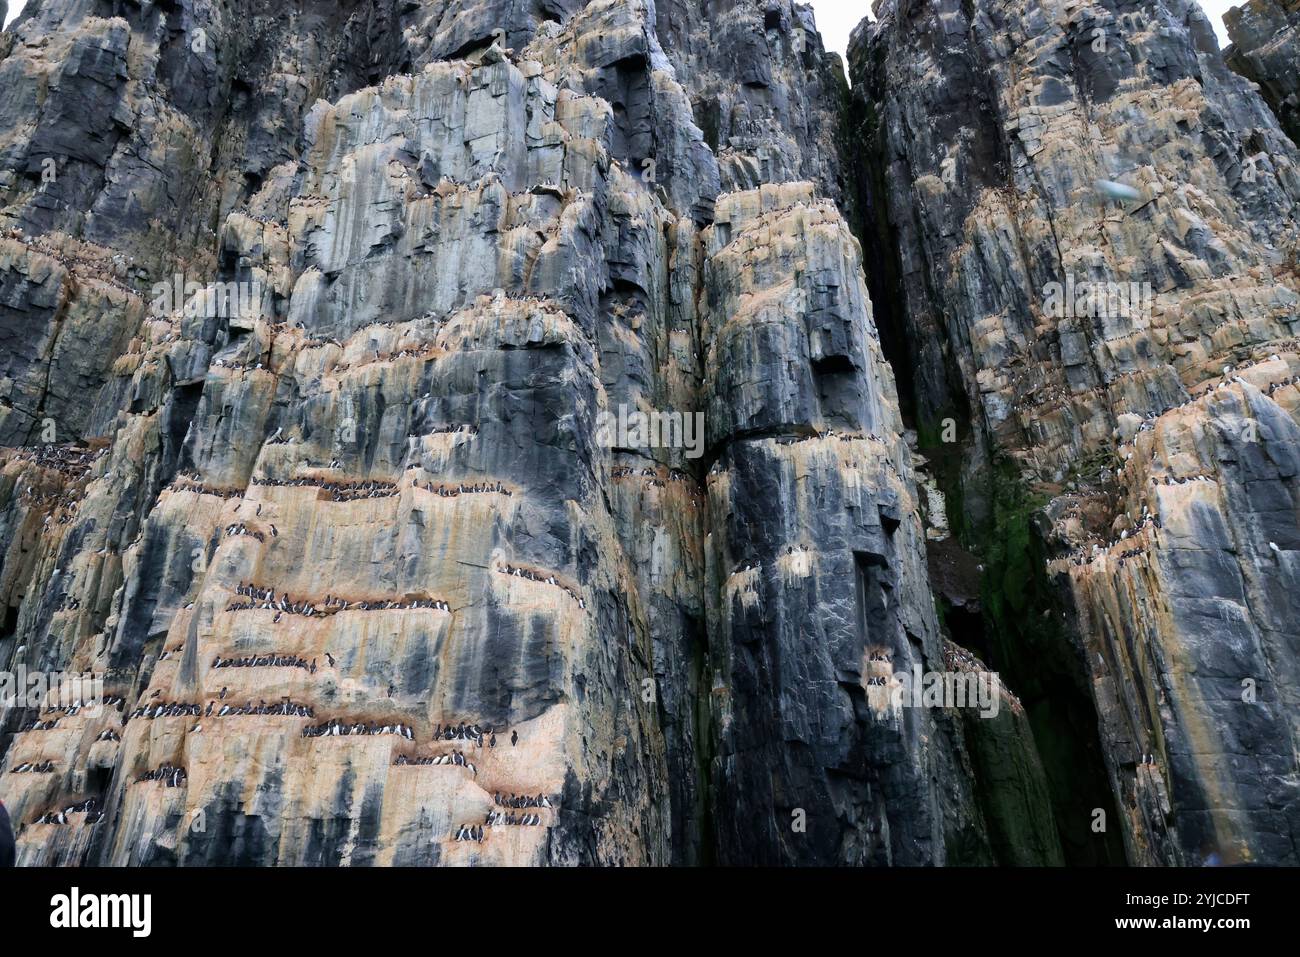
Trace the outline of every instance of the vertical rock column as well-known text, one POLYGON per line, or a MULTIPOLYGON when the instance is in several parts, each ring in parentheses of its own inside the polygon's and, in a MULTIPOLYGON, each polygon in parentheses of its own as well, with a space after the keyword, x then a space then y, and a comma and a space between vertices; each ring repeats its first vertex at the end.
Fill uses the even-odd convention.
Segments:
POLYGON ((890 377, 874 333, 855 242, 833 205, 816 200, 809 184, 788 184, 722 196, 715 223, 705 231, 704 310, 710 446, 709 517, 710 636, 716 676, 711 693, 718 740, 713 772, 718 824, 720 862, 940 864, 944 854, 937 794, 927 785, 934 763, 927 712, 894 708, 873 679, 940 661, 937 626, 928 592, 909 464, 890 377))

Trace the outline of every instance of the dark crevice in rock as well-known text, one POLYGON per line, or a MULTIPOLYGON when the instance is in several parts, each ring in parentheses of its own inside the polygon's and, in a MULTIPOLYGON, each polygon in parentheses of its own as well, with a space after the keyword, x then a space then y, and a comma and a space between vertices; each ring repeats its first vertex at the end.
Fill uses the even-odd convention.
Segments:
MULTIPOLYGON (((858 147, 851 156, 858 190, 853 224, 863 247, 876 324, 898 383, 901 407, 914 417, 924 453, 949 504, 950 520, 978 560, 952 541, 929 544, 931 579, 949 638, 995 670, 1024 705, 1022 722, 1000 719, 992 725, 964 715, 977 790, 997 859, 1004 863, 1115 864, 1125 860, 1119 824, 1101 752, 1095 710, 1073 646, 1060 626, 1056 599, 1041 570, 1045 556, 1029 526, 1031 512, 1003 494, 1019 482, 1013 475, 970 466, 972 415, 957 358, 969 347, 947 339, 948 328, 939 316, 917 314, 925 297, 937 301, 922 250, 908 246, 918 227, 900 231, 895 216, 912 214, 910 205, 896 202, 900 182, 914 175, 885 121, 886 100, 902 95, 890 70, 891 45, 864 22, 857 31, 849 54, 855 79, 847 122, 858 147), (1089 830, 1092 809, 1103 808, 1110 831, 1099 838, 1089 830), (964 507, 974 504, 985 519, 973 525, 964 507)), ((934 40, 920 22, 909 23, 908 16, 931 13, 926 5, 903 1, 891 30, 911 30, 946 48, 929 51, 949 70, 944 103, 933 108, 930 122, 974 132, 971 154, 961 159, 961 175, 968 181, 959 201, 969 203, 981 184, 994 188, 1004 183, 1010 165, 1005 144, 989 133, 996 101, 971 53, 962 47, 975 41, 952 33, 934 40)), ((974 4, 966 3, 966 17, 973 17, 974 4)))

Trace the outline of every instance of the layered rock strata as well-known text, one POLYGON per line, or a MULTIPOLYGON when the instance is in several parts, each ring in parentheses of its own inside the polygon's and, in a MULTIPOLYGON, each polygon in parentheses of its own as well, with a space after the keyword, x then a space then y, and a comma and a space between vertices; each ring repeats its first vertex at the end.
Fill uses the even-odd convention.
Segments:
POLYGON ((0 326, 5 338, 0 590, 7 612, 0 652, 8 668, 104 674, 103 704, 7 708, 1 794, 18 824, 21 860, 28 864, 403 864, 908 863, 1051 861, 1057 853, 1033 741, 1009 691, 997 725, 973 724, 954 710, 897 707, 883 692, 906 665, 942 670, 949 654, 930 598, 915 487, 890 371, 875 335, 859 250, 836 206, 845 169, 833 147, 838 86, 805 12, 784 4, 721 13, 602 0, 588 4, 127 4, 38 1, 0 49, 0 326), (705 416, 699 445, 611 437, 601 423, 627 410, 705 416), (711 48, 704 40, 717 25, 745 41, 711 48))

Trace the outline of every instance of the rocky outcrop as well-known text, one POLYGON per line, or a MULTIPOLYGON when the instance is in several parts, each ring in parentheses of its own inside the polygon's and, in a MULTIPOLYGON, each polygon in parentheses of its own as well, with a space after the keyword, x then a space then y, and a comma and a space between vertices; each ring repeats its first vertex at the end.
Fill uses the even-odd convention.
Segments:
POLYGON ((1296 405, 1298 282, 1295 266, 1296 151, 1261 98, 1222 63, 1209 24, 1196 3, 976 3, 888 0, 856 31, 852 54, 865 195, 861 222, 874 300, 896 304, 882 329, 896 368, 910 368, 920 431, 941 451, 945 432, 962 446, 946 476, 950 500, 960 500, 967 538, 983 551, 991 662, 1024 700, 1044 760, 1068 857, 1112 861, 1116 811, 1128 860, 1137 863, 1298 862, 1296 553, 1299 546, 1296 405), (1089 772, 1104 758, 1106 789, 1089 772))
POLYGON ((68 801, 105 729, 117 736, 96 811, 109 823, 87 852, 41 834, 68 825, 36 823, 23 832, 26 859, 59 862, 80 851, 107 863, 651 862, 665 859, 664 750, 641 687, 653 654, 601 488, 612 468, 608 450, 592 445, 593 417, 605 405, 596 317, 612 284, 605 248, 621 251, 619 282, 656 291, 667 211, 614 159, 615 118, 606 101, 558 87, 535 60, 513 65, 495 45, 473 62, 438 63, 313 109, 303 120, 302 159, 277 164, 243 210, 227 215, 214 247, 222 281, 258 292, 233 315, 207 313, 192 297, 148 319, 105 390, 124 401, 111 425, 112 445, 65 525, 68 542, 46 531, 41 548, 65 564, 45 620, 16 630, 46 665, 108 666, 114 691, 129 699, 117 715, 66 715, 56 728, 19 732, 12 750, 57 753, 64 773, 7 796, 23 817, 68 801), (540 824, 482 826, 505 795, 545 795, 540 824), (127 525, 111 521, 132 481, 117 473, 132 466, 142 487, 127 525), (147 774, 164 763, 187 769, 184 787, 167 788, 147 774), (227 669, 220 662, 247 657, 308 663, 227 669), (333 721, 388 733, 309 735, 333 721))
POLYGON ((1238 42, 1227 69, 1196 3, 884 1, 854 39, 852 95, 805 8, 780 0, 757 5, 606 1, 107 4, 93 0, 36 0, 0 43, 0 658, 4 674, 91 672, 105 681, 92 698, 0 703, 0 795, 15 818, 22 863, 131 865, 1296 863, 1300 380, 1296 148, 1286 136, 1285 38, 1259 2, 1234 19, 1238 42), (920 675, 992 681, 978 707, 909 693, 920 675))
POLYGON ((1278 117, 1283 129, 1293 141, 1300 139, 1300 81, 1296 72, 1296 53, 1300 36, 1300 5, 1292 0, 1253 0, 1240 6, 1229 9, 1223 17, 1232 44, 1224 50, 1225 60, 1231 68, 1256 83, 1265 99, 1278 117))
POLYGON ((805 10, 776 2, 761 9, 618 2, 523 4, 182 2, 162 7, 45 0, 0 47, 0 323, 6 347, 0 410, 1 661, 7 668, 103 674, 103 699, 6 708, 0 793, 16 819, 23 863, 291 865, 1055 862, 1060 852, 1028 723, 1009 689, 994 721, 897 699, 898 674, 974 660, 947 640, 931 599, 913 465, 854 239, 841 212, 855 202, 838 148, 844 87, 805 10), (608 430, 610 421, 639 411, 704 425, 659 443, 608 430))
POLYGON ((758 4, 705 4, 697 11, 689 0, 665 0, 656 5, 658 31, 680 78, 691 94, 694 117, 717 158, 724 191, 749 189, 761 184, 805 180, 817 183, 819 193, 846 210, 855 193, 848 183, 842 157, 842 116, 848 90, 839 56, 826 53, 809 8, 779 0, 758 4))
POLYGON ((924 743, 934 732, 921 713, 874 701, 872 677, 939 659, 938 630, 923 582, 921 539, 905 446, 884 359, 866 321, 869 307, 850 233, 831 205, 814 203, 808 189, 775 188, 725 197, 704 237, 705 374, 710 445, 720 453, 709 477, 709 631, 719 666, 711 692, 718 734, 714 776, 717 816, 719 860, 775 862, 932 863, 943 861, 943 818, 925 785, 936 759, 924 743), (912 807, 905 819, 891 816, 888 807, 912 807), (807 831, 793 825, 808 818, 807 831))

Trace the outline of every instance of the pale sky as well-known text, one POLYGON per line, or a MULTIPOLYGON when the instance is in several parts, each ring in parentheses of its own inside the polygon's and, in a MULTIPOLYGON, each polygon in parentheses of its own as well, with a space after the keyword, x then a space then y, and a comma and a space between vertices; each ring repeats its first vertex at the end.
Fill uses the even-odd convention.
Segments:
MULTIPOLYGON (((802 0, 814 9, 818 28, 827 49, 839 53, 847 61, 847 49, 850 33, 864 17, 871 16, 870 8, 875 0, 802 0)), ((1209 16, 1218 34, 1221 48, 1229 43, 1222 21, 1222 14, 1232 7, 1241 5, 1246 0, 1198 0, 1209 16)))
MULTIPOLYGON (((846 51, 850 32, 864 16, 868 16, 872 0, 806 0, 815 10, 818 26, 827 48, 838 52, 847 60, 846 51)), ((1199 0, 1209 15, 1219 35, 1221 47, 1229 43, 1222 22, 1222 14, 1231 7, 1239 4, 1245 0, 1199 0)), ((23 8, 27 0, 10 0, 8 20, 14 19, 23 8)))

